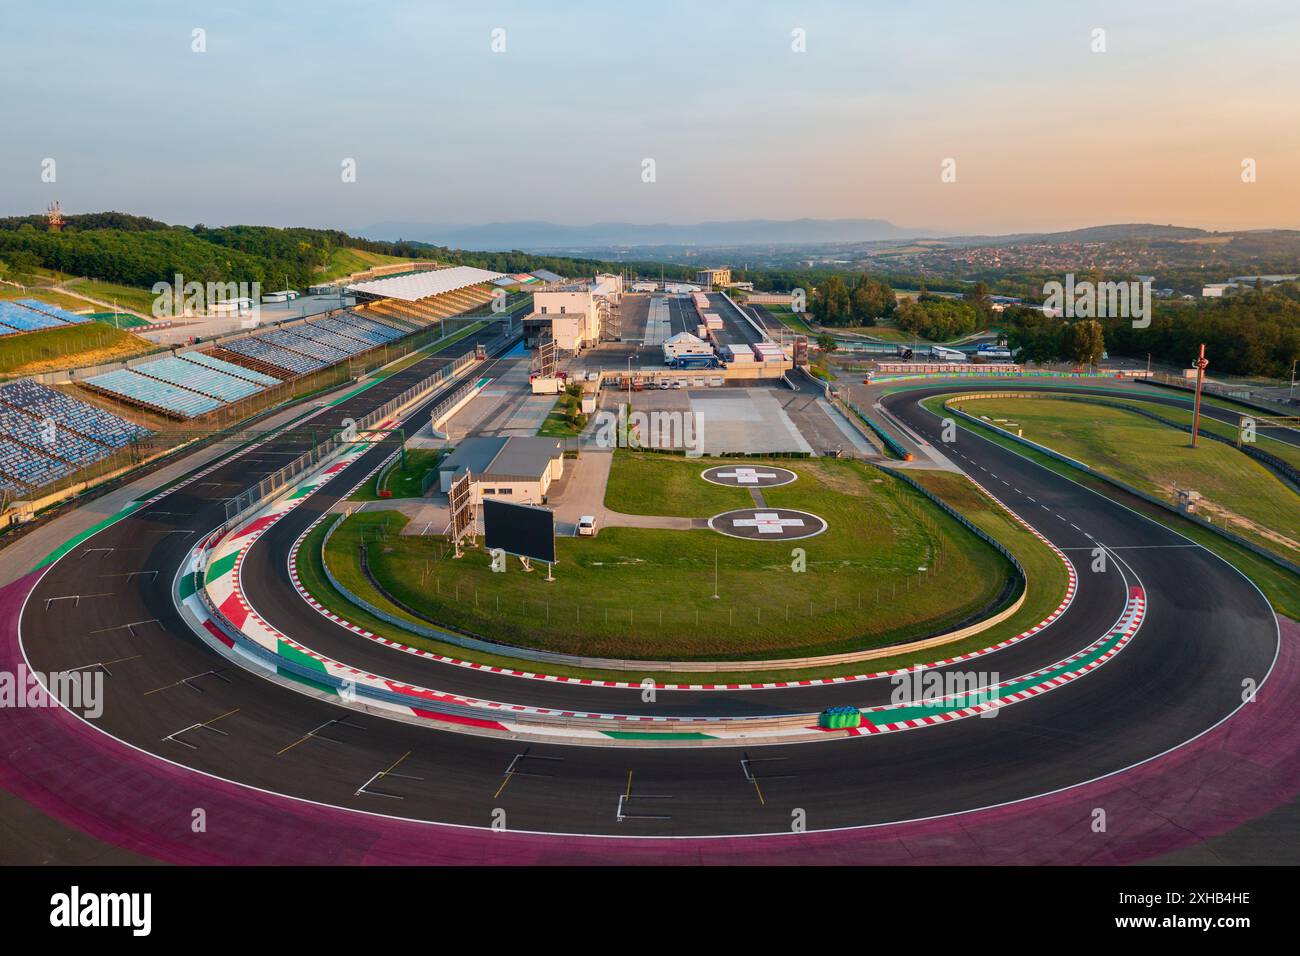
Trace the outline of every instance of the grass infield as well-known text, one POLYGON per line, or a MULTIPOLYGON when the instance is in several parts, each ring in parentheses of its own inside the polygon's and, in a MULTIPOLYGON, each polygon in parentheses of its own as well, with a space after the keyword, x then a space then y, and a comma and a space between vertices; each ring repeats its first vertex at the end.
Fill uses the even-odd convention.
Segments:
MULTIPOLYGON (((327 525, 323 522, 306 537, 298 554, 298 569, 304 587, 329 609, 373 633, 436 653, 493 666, 542 671, 560 676, 633 681, 649 677, 675 683, 726 683, 807 679, 842 676, 902 667, 977 650, 1021 632, 1041 620, 1063 600, 1068 579, 1063 565, 1050 549, 979 492, 964 477, 947 473, 914 471, 912 476, 942 497, 974 523, 1008 547, 1029 573, 1029 588, 1023 608, 1009 620, 989 630, 938 649, 889 656, 861 664, 804 667, 780 671, 746 670, 742 662, 734 670, 722 672, 633 672, 590 669, 555 664, 537 665, 510 655, 506 647, 500 655, 472 651, 450 643, 428 639, 373 616, 332 589, 321 568, 321 548, 327 525)), ((361 538, 358 532, 349 547, 333 546, 349 530, 335 535, 331 548, 331 569, 346 587, 397 618, 418 623, 416 619, 373 589, 362 573, 355 549, 361 538)), ((395 531, 402 520, 400 514, 373 519, 395 531)))
MULTIPOLYGON (((1012 569, 1002 556, 903 483, 856 461, 801 461, 798 483, 764 492, 769 506, 807 510, 827 519, 830 529, 814 538, 788 543, 737 540, 710 531, 606 528, 594 539, 559 538, 555 582, 545 582, 543 572, 525 573, 513 558, 506 573, 494 573, 482 548, 453 561, 442 538, 397 534, 407 519, 396 512, 367 512, 349 519, 329 543, 330 568, 350 568, 363 541, 371 571, 384 590, 422 616, 490 640, 537 649, 599 657, 688 660, 757 659, 824 655, 916 639, 966 624, 993 611, 1017 593, 1012 569)), ((707 488, 694 461, 630 456, 616 460, 614 471, 630 471, 619 479, 647 486, 647 475, 678 471, 707 488)), ((752 506, 745 492, 732 491, 727 507, 752 506)))

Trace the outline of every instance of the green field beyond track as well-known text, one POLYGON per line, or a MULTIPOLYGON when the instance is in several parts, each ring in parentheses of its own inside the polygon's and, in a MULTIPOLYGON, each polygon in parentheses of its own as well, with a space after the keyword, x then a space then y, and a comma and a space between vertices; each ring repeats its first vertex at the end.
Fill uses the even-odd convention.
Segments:
MULTIPOLYGON (((1039 397, 1024 399, 986 399, 963 401, 956 406, 970 414, 984 416, 1010 431, 1022 430, 1024 437, 1083 462, 1138 489, 1173 502, 1176 489, 1190 489, 1203 496, 1197 507, 1201 515, 1292 561, 1300 561, 1300 499, 1268 469, 1233 447, 1203 437, 1195 450, 1190 447, 1191 434, 1125 410, 1062 399, 1039 397)), ((1150 405, 1150 410, 1176 421, 1186 418, 1185 412, 1150 405)), ((1213 430, 1230 434, 1231 429, 1216 425, 1213 430)))
MULTIPOLYGON (((752 659, 817 655, 883 645, 943 631, 987 614, 1016 593, 1009 564, 1002 556, 894 477, 853 461, 803 460, 782 463, 800 474, 795 484, 764 491, 768 506, 809 510, 829 521, 826 533, 798 542, 755 542, 732 539, 704 529, 686 531, 605 527, 595 539, 559 538, 554 582, 546 583, 544 569, 526 574, 513 558, 506 573, 492 573, 487 554, 479 548, 454 561, 441 538, 399 535, 407 519, 395 511, 366 512, 349 518, 331 540, 325 557, 345 586, 367 588, 356 557, 363 538, 371 572, 387 592, 424 617, 496 641, 572 654, 639 659, 752 659), (806 571, 794 571, 795 547, 806 551, 806 571)), ((659 455, 618 454, 611 477, 609 505, 620 510, 684 513, 703 518, 723 510, 753 506, 747 491, 709 485, 698 477, 702 463, 659 455)))

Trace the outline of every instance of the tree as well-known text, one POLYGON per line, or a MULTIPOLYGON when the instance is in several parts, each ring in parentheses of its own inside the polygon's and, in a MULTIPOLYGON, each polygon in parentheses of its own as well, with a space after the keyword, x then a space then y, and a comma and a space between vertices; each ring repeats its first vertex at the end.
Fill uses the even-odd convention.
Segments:
POLYGON ((850 293, 839 276, 832 276, 819 285, 814 292, 810 305, 810 310, 818 323, 829 326, 840 326, 848 324, 851 320, 850 293))
POLYGON ((935 341, 945 341, 976 331, 978 320, 978 312, 972 304, 961 300, 932 296, 927 299, 902 303, 894 313, 895 325, 901 330, 935 341))
POLYGON ((837 348, 836 340, 832 334, 824 333, 818 336, 817 341, 820 348, 826 352, 834 352, 837 348))
POLYGON ((1064 326, 1062 321, 1035 309, 1019 307, 1004 311, 1004 321, 1008 322, 1008 344, 1021 361, 1041 364, 1058 361, 1063 357, 1063 336, 1064 326))
POLYGON ((1074 321, 1065 327, 1064 342, 1065 355, 1069 360, 1082 365, 1095 365, 1099 363, 1105 350, 1104 332, 1100 322, 1093 319, 1074 321))
POLYGON ((865 273, 857 278, 850 294, 850 313, 853 324, 867 326, 875 325, 878 320, 892 314, 896 306, 896 296, 892 287, 882 281, 869 278, 865 273))
POLYGON ((965 301, 971 303, 985 320, 991 317, 992 311, 992 303, 990 298, 987 284, 979 280, 963 297, 965 301))

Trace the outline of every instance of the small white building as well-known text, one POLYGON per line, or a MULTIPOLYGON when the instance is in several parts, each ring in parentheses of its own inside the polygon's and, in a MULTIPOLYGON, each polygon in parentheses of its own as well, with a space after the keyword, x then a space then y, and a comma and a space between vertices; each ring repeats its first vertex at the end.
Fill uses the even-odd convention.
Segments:
POLYGON ((710 344, 697 336, 687 332, 680 332, 670 338, 663 343, 664 360, 667 363, 679 357, 687 355, 713 355, 713 349, 710 344))
POLYGON ((1216 298, 1221 297, 1226 294, 1228 290, 1236 288, 1238 284, 1231 282, 1226 283, 1216 283, 1204 285, 1201 293, 1203 298, 1216 298))
POLYGON ((448 492, 454 479, 467 469, 473 476, 472 500, 477 504, 487 497, 521 503, 543 504, 553 481, 558 480, 563 474, 563 446, 559 440, 539 437, 476 436, 463 439, 438 465, 440 487, 444 494, 448 492))

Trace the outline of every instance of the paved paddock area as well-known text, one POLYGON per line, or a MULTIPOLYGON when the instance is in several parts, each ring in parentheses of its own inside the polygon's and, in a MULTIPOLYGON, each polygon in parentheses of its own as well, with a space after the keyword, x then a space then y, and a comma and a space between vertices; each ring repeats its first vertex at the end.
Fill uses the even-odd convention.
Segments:
MULTIPOLYGON (((800 429, 782 407, 780 390, 769 388, 722 388, 707 390, 658 390, 633 393, 632 412, 657 413, 675 413, 679 416, 694 415, 691 426, 698 430, 703 454, 803 452, 821 454, 823 449, 816 448, 801 434, 800 429)), ((655 447, 683 448, 686 426, 684 419, 660 419, 660 427, 650 429, 646 443, 655 447)))

